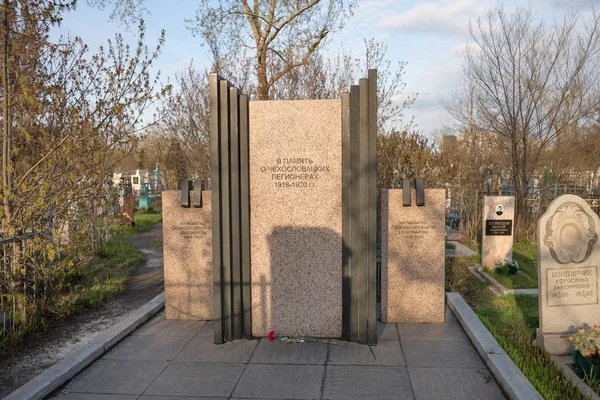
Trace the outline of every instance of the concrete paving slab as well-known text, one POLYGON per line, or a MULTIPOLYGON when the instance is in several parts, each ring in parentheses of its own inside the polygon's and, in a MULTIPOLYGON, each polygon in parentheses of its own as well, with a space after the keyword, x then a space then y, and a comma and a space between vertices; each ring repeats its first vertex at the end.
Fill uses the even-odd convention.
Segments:
POLYGON ((214 341, 214 321, 207 321, 200 330, 197 335, 197 336, 208 337, 213 338, 214 341))
POLYGON ((173 360, 192 338, 188 337, 162 336, 154 335, 150 336, 146 335, 132 335, 119 344, 105 355, 102 359, 129 360, 138 360, 142 361, 146 360, 155 361, 168 361, 173 360))
POLYGON ((346 342, 342 342, 338 345, 329 344, 329 353, 328 364, 335 365, 374 365, 405 366, 405 359, 399 341, 385 340, 378 340, 376 347, 356 343, 346 342))
POLYGON ((185 336, 190 337, 195 336, 206 323, 206 321, 176 320, 167 320, 164 314, 156 316, 139 329, 134 332, 134 335, 151 335, 174 336, 185 336))
POLYGON ((297 344, 293 343, 289 344, 279 341, 272 342, 267 339, 261 339, 249 363, 293 364, 325 364, 327 356, 327 343, 307 342, 297 344))
POLYGON ((263 399, 275 399, 279 398, 292 399, 321 399, 321 388, 325 370, 325 366, 311 365, 280 365, 248 364, 232 396, 246 398, 244 397, 263 399))
POLYGON ((398 323, 397 325, 401 340, 424 340, 447 341, 469 341, 469 339, 460 325, 457 320, 450 320, 443 324, 418 324, 398 323))
POLYGON ((223 363, 215 363, 211 364, 197 363, 171 363, 143 394, 146 395, 181 396, 220 397, 229 397, 245 368, 245 364, 223 363))
POLYGON ((393 341, 379 340, 376 346, 371 346, 355 343, 343 342, 339 345, 329 345, 329 357, 328 364, 337 365, 377 365, 404 366, 405 364, 403 353, 398 341, 393 341))
POLYGON ((447 303, 445 310, 445 322, 454 321, 458 321, 457 317, 456 317, 451 308, 450 308, 447 303))
POLYGON ((437 341, 430 340, 414 341, 407 341, 401 340, 402 349, 403 349, 406 361, 406 365, 410 367, 427 367, 450 368, 486 368, 484 363, 471 343, 467 342, 437 341))
POLYGON ((217 345, 213 343, 212 337, 200 336, 195 336, 184 348, 174 360, 178 361, 205 362, 222 362, 245 363, 249 361, 258 343, 258 340, 240 340, 217 345))
POLYGON ((220 398, 212 397, 208 397, 186 396, 147 396, 143 395, 138 398, 138 400, 228 400, 228 398, 226 397, 218 397, 220 398))
POLYGON ((146 361, 142 363, 138 361, 126 360, 98 360, 71 381, 66 387, 66 392, 110 394, 141 394, 163 370, 167 366, 167 362, 155 361, 146 361))
POLYGON ((139 397, 136 395, 126 395, 104 394, 78 393, 66 393, 62 394, 59 394, 51 398, 57 400, 135 400, 139 397))
POLYGON ((323 399, 340 400, 386 400, 390 399, 399 400, 410 400, 414 399, 408 374, 406 368, 402 367, 358 366, 327 366, 323 395, 323 399))
POLYGON ((500 388, 487 368, 482 369, 438 368, 417 368, 409 367, 408 370, 415 396, 418 400, 437 400, 441 399, 448 400, 504 400, 505 398, 500 388))
POLYGON ((399 340, 397 329, 395 323, 384 323, 377 320, 377 336, 378 340, 399 340))

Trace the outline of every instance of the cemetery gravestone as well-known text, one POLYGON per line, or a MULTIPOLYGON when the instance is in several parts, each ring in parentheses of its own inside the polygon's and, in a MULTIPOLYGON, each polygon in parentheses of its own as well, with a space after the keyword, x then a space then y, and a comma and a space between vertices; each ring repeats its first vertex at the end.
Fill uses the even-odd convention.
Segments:
POLYGON ((493 267, 496 261, 506 258, 512 258, 513 238, 513 229, 515 198, 512 196, 484 196, 483 221, 482 244, 482 266, 489 268, 493 267))
POLYGON ((381 242, 382 249, 381 282, 382 322, 437 323, 444 322, 445 248, 445 189, 425 189, 425 204, 417 207, 415 191, 411 191, 411 206, 403 206, 403 190, 392 189, 381 191, 381 219, 382 223, 381 242))
POLYGON ((128 225, 134 225, 134 203, 135 199, 133 193, 123 195, 123 204, 121 218, 123 224, 128 225))
POLYGON ((341 104, 339 100, 320 100, 316 101, 250 101, 249 116, 250 175, 251 233, 252 330, 253 336, 266 336, 271 329, 283 335, 329 337, 340 337, 342 326, 342 265, 341 104))
POLYGON ((600 323, 600 306, 598 302, 598 275, 600 268, 600 252, 598 248, 598 237, 600 233, 600 219, 583 199, 574 195, 563 195, 554 200, 540 219, 537 226, 539 306, 540 326, 537 332, 538 345, 545 348, 552 354, 569 354, 573 351, 565 338, 584 324, 594 325, 600 323))
POLYGON ((211 201, 210 192, 202 191, 202 208, 181 207, 181 191, 164 191, 162 195, 164 272, 166 319, 213 320, 213 291, 211 201))

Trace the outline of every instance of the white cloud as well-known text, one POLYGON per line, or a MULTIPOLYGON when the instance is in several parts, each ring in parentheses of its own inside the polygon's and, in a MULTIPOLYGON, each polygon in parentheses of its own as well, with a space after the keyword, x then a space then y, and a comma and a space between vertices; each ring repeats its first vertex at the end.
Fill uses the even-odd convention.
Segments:
POLYGON ((464 36, 468 35, 469 19, 474 18, 484 10, 484 6, 481 1, 473 0, 438 0, 427 2, 420 2, 416 4, 411 8, 401 13, 386 16, 381 19, 378 24, 379 26, 396 30, 404 33, 439 34, 464 36))
POLYGON ((572 9, 583 8, 589 8, 594 2, 594 0, 542 0, 537 2, 543 4, 541 5, 547 4, 555 7, 562 8, 572 9))

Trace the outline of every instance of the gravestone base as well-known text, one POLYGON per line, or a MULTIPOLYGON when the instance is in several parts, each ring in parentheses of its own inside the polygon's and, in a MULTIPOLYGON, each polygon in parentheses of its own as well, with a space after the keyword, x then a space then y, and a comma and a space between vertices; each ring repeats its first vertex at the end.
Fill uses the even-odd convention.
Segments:
POLYGON ((574 349, 572 344, 565 339, 573 333, 544 333, 538 328, 536 331, 536 340, 538 347, 544 349, 553 355, 569 355, 573 354, 574 349))

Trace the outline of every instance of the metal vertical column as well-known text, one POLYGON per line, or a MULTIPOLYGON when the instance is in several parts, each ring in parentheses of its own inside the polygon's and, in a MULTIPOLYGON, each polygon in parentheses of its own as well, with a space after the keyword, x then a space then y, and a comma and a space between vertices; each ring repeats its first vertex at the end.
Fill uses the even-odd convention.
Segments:
POLYGON ((231 220, 231 245, 232 257, 231 261, 232 265, 232 334, 233 340, 238 340, 242 338, 242 311, 241 302, 242 298, 241 281, 241 229, 240 202, 241 198, 240 193, 240 157, 239 134, 239 97, 237 88, 232 87, 229 89, 230 97, 230 154, 231 220))
POLYGON ((239 141, 240 145, 240 211, 241 221, 240 225, 241 233, 241 241, 242 283, 241 287, 242 293, 242 313, 244 338, 252 338, 251 299, 251 287, 250 283, 251 261, 250 251, 251 247, 250 236, 250 200, 249 157, 249 148, 248 99, 246 95, 240 95, 239 106, 240 129, 239 130, 240 137, 239 141))
POLYGON ((349 337, 351 341, 357 342, 359 338, 359 306, 360 302, 359 293, 360 284, 359 277, 359 260, 357 248, 359 247, 360 239, 358 233, 360 208, 358 202, 359 191, 358 178, 360 174, 360 167, 359 163, 360 151, 360 144, 358 140, 359 134, 358 130, 359 124, 359 87, 353 84, 350 89, 350 181, 349 191, 345 194, 350 205, 350 270, 351 280, 350 287, 351 293, 349 326, 350 332, 349 337))
POLYGON ((221 223, 220 182, 221 178, 220 173, 221 168, 220 163, 220 110, 221 106, 219 84, 220 77, 216 74, 210 74, 209 79, 210 113, 209 117, 210 133, 211 196, 212 218, 212 248, 213 270, 213 301, 214 335, 214 342, 218 344, 223 343, 223 337, 222 330, 223 322, 221 318, 222 314, 222 290, 223 286, 222 281, 221 234, 222 230, 221 223))
POLYGON ((368 72, 368 146, 367 197, 368 202, 367 211, 368 211, 367 222, 368 237, 367 242, 367 262, 368 276, 367 280, 368 292, 367 308, 368 344, 373 345, 377 343, 377 302, 376 292, 377 290, 377 70, 371 68, 368 72))
POLYGON ((342 93, 341 103, 342 151, 342 238, 342 333, 343 339, 350 339, 351 288, 351 234, 352 230, 351 225, 352 221, 351 216, 352 181, 351 166, 352 161, 351 157, 350 122, 350 92, 342 93))
POLYGON ((351 341, 373 345, 377 343, 376 307, 377 273, 376 255, 377 245, 377 190, 376 159, 377 115, 377 70, 369 70, 368 78, 360 80, 358 86, 354 85, 350 87, 350 93, 342 94, 342 157, 343 205, 342 210, 343 260, 342 271, 343 315, 342 324, 344 337, 351 341))
POLYGON ((364 78, 359 80, 359 133, 358 142, 360 143, 359 164, 360 173, 358 177, 359 187, 359 194, 358 199, 360 212, 359 219, 359 228, 358 232, 359 240, 357 259, 359 266, 359 343, 367 344, 368 292, 368 172, 369 168, 368 161, 368 84, 368 80, 364 78))
POLYGON ((225 341, 232 341, 231 313, 232 310, 231 305, 232 298, 231 293, 231 223, 230 183, 229 179, 230 171, 230 162, 229 158, 230 152, 229 103, 229 90, 227 81, 223 80, 219 83, 221 106, 221 130, 220 134, 221 144, 220 154, 221 162, 221 207, 222 229, 222 272, 223 291, 222 304, 223 336, 225 341))
POLYGON ((213 214, 213 288, 215 328, 214 326, 215 344, 251 336, 250 261, 250 233, 248 123, 248 99, 221 77, 212 73, 209 78, 210 86, 210 137, 211 159, 211 190, 213 214))

